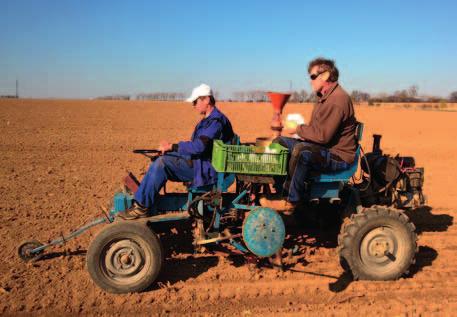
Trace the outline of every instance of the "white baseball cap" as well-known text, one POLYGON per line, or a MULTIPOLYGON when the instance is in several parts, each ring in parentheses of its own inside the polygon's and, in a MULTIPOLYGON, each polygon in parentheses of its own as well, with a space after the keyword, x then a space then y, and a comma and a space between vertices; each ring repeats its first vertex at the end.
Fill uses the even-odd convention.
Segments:
POLYGON ((193 102, 199 98, 199 97, 208 96, 213 96, 213 93, 211 87, 206 84, 202 84, 194 88, 190 97, 186 99, 186 102, 193 102))

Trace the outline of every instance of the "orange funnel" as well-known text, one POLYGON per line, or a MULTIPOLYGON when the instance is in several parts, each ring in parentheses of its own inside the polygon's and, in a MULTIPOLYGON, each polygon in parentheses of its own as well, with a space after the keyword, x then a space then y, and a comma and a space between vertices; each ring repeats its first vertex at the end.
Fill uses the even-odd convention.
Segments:
POLYGON ((282 93, 274 92, 267 92, 267 94, 271 101, 275 113, 281 113, 291 94, 282 93))

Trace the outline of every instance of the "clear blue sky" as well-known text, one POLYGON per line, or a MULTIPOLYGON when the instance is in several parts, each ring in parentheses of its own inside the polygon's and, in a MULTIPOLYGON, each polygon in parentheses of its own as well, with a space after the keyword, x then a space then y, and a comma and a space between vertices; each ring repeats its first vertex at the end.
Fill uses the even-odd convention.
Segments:
POLYGON ((289 80, 294 88, 310 90, 305 71, 309 60, 319 55, 335 59, 340 70, 340 81, 349 92, 356 89, 374 93, 400 90, 415 84, 419 86, 419 93, 446 96, 457 88, 457 1, 396 1, 247 1, 142 1, 0 0, 0 94, 14 93, 15 78, 19 79, 21 95, 33 97, 71 97, 82 98, 118 93, 131 93, 165 91, 178 91, 190 93, 191 88, 202 82, 210 84, 224 96, 229 96, 232 91, 248 89, 289 90, 289 80))

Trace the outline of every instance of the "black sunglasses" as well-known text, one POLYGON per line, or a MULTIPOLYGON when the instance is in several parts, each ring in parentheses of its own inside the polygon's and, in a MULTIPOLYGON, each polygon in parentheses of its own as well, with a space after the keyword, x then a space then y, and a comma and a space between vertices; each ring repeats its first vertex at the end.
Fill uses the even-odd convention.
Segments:
POLYGON ((318 76, 324 73, 325 71, 324 72, 320 72, 316 74, 310 74, 310 78, 311 80, 315 80, 318 76))

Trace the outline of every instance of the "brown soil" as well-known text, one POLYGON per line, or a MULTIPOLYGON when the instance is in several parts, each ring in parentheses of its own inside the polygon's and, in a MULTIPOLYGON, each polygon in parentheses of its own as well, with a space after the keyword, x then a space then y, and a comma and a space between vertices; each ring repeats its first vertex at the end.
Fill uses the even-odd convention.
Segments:
MULTIPOLYGON (((172 102, 23 100, 0 100, 0 197, 0 248, 4 252, 0 260, 0 314, 49 315, 75 314, 92 315, 148 314, 257 315, 399 315, 453 315, 457 305, 457 230, 453 223, 457 208, 456 169, 457 142, 457 112, 424 111, 415 108, 359 106, 356 110, 359 120, 365 122, 364 146, 371 149, 371 134, 383 133, 382 145, 385 152, 415 156, 417 164, 426 168, 425 192, 428 198, 428 206, 410 214, 418 229, 420 245, 416 263, 407 277, 391 282, 352 282, 341 272, 334 243, 321 243, 311 235, 297 240, 303 253, 291 257, 291 269, 282 273, 272 269, 252 271, 237 258, 230 259, 215 257, 194 256, 178 242, 167 255, 167 262, 157 284, 142 294, 113 295, 100 290, 91 280, 85 268, 85 253, 91 239, 100 228, 96 228, 63 246, 51 249, 43 259, 34 263, 24 263, 18 258, 16 248, 22 240, 36 239, 42 242, 68 232, 101 213, 99 205, 106 205, 121 183, 121 178, 127 169, 139 175, 148 167, 148 160, 131 153, 132 148, 154 148, 161 139, 172 141, 188 138, 199 118, 188 104, 172 102)), ((272 108, 267 104, 222 103, 220 107, 232 121, 235 129, 244 141, 252 141, 258 136, 268 136, 272 108)), ((309 119, 311 105, 293 105, 286 106, 286 112, 301 112, 309 119)), ((171 184, 171 189, 180 190, 180 186, 171 184)))

